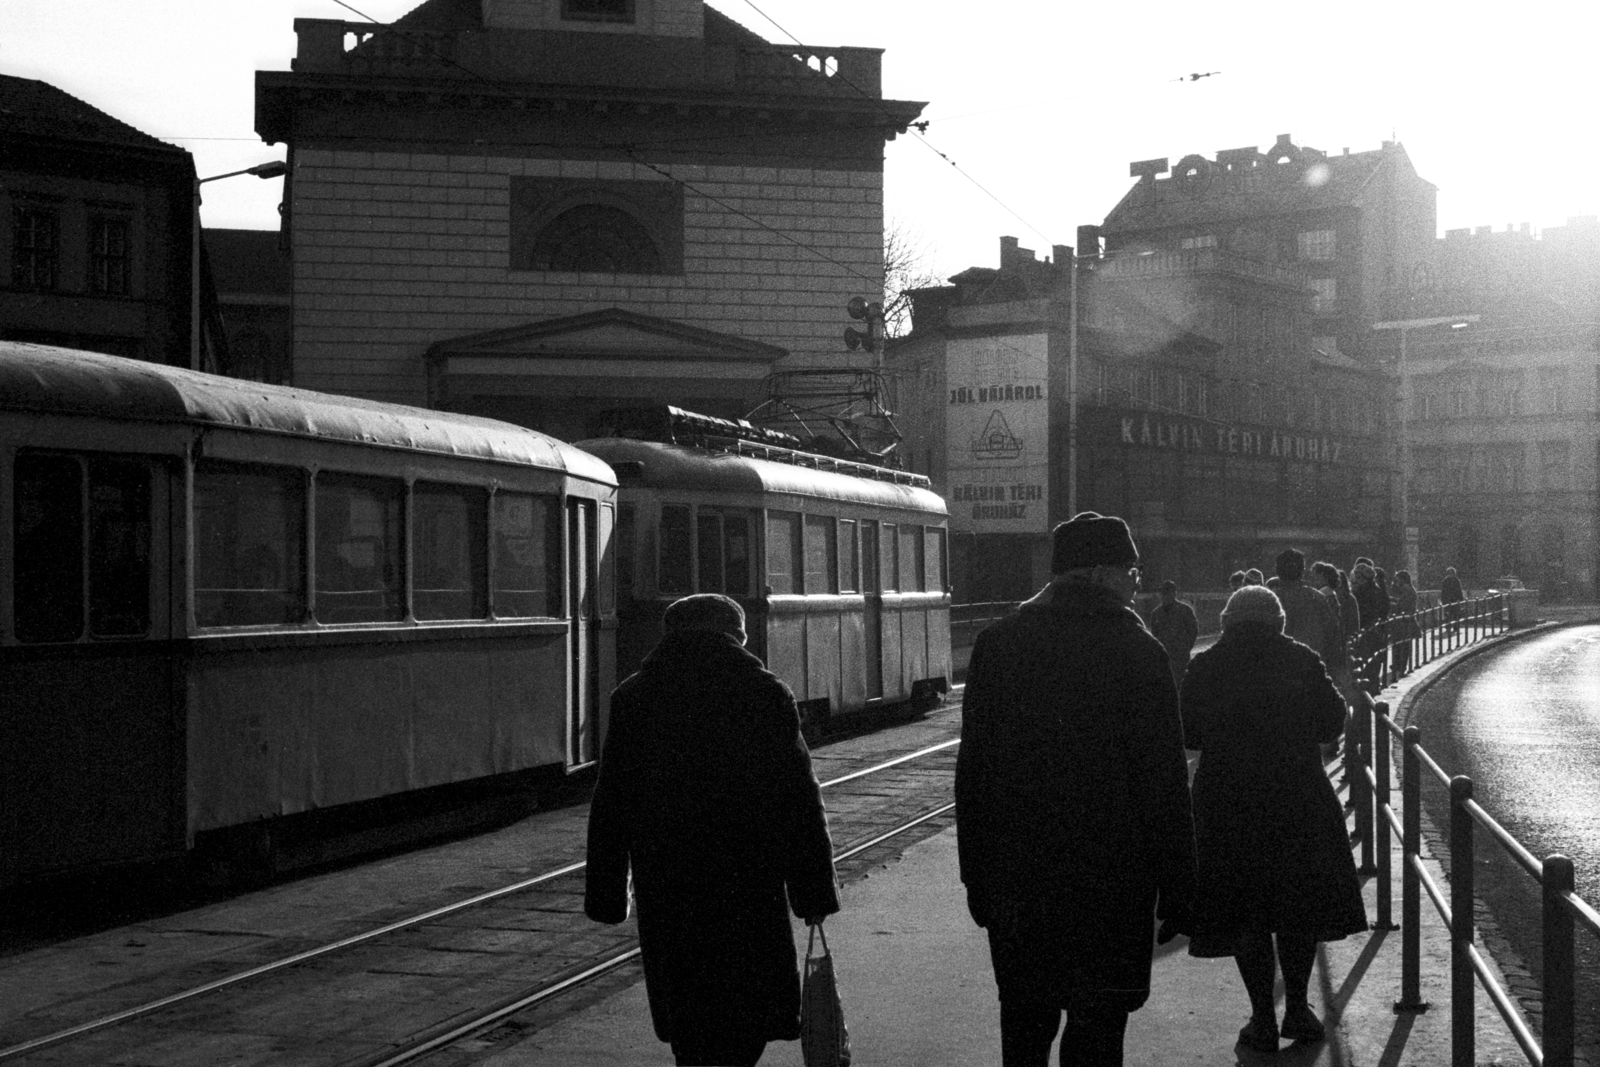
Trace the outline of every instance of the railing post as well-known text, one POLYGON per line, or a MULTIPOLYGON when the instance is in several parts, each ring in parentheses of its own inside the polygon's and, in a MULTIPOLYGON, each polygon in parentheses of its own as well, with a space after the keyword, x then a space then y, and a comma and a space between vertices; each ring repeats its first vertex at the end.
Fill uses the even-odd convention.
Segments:
POLYGON ((1403 850, 1401 931, 1402 935, 1402 981, 1401 998, 1393 1004, 1396 1012, 1424 1012, 1430 1004, 1420 998, 1420 878, 1417 866, 1420 857, 1421 797, 1420 729, 1409 725, 1405 730, 1403 746, 1402 795, 1403 850))
POLYGON ((1392 883, 1391 830, 1387 815, 1391 801, 1391 751, 1388 718, 1390 705, 1381 701, 1377 706, 1374 761, 1376 776, 1376 792, 1375 814, 1377 865, 1377 917, 1374 929, 1391 930, 1396 928, 1392 918, 1392 883))
POLYGON ((1571 859, 1561 854, 1554 854, 1545 858, 1542 865, 1543 917, 1543 967, 1541 975, 1543 994, 1542 1041, 1545 1067, 1573 1067, 1575 1056, 1575 981, 1574 918, 1561 897, 1574 889, 1574 866, 1571 859))
POLYGON ((1451 804, 1449 823, 1450 847, 1451 961, 1451 1060, 1453 1067, 1475 1067, 1475 976, 1469 953, 1474 937, 1474 822, 1465 805, 1472 799, 1473 783, 1469 777, 1457 775, 1450 782, 1451 804))
POLYGON ((1372 764, 1372 701, 1363 694, 1356 713, 1356 727, 1359 732, 1357 746, 1357 763, 1354 776, 1350 780, 1351 797, 1355 804, 1356 831, 1361 844, 1361 862, 1358 872, 1364 876, 1375 874, 1373 830, 1374 832, 1372 783, 1369 774, 1372 764))

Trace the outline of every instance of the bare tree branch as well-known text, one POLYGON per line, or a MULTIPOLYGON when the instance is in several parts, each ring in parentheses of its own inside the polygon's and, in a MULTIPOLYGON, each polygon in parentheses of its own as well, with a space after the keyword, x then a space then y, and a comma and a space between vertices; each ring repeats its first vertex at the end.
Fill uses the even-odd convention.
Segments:
POLYGON ((900 220, 889 220, 884 235, 884 289, 883 302, 885 329, 889 337, 900 337, 910 332, 912 324, 910 291, 940 284, 941 280, 931 269, 931 254, 927 240, 900 220))

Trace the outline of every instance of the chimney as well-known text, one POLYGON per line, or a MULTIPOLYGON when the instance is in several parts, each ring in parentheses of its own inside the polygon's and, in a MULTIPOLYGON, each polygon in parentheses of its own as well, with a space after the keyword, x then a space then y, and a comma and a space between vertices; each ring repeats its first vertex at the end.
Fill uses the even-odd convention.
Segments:
POLYGON ((1014 236, 1000 236, 1000 252, 999 267, 1003 270, 1007 268, 1016 257, 1020 239, 1014 236))
POLYGON ((1087 257, 1094 257, 1099 255, 1101 250, 1101 231, 1099 225, 1079 225, 1076 232, 1077 240, 1077 248, 1080 255, 1087 257))

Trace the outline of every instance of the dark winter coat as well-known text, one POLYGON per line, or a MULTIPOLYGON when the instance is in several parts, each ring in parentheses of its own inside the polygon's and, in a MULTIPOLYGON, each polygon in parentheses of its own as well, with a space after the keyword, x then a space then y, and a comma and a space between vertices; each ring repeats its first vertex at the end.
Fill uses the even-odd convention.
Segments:
POLYGON ((1449 575, 1443 579, 1440 589, 1440 602, 1447 604, 1460 602, 1466 599, 1462 583, 1459 577, 1455 575, 1449 575))
POLYGON ((1176 676, 1180 678, 1190 659, 1193 647, 1198 639, 1198 627, 1195 613, 1191 605, 1181 600, 1175 600, 1171 603, 1159 603, 1150 613, 1149 629, 1166 651, 1176 676))
POLYGON ((1000 1000, 1065 1005, 1088 997, 1133 1011, 1148 997, 1152 952, 1152 915, 1186 918, 1193 889, 1193 834, 1176 692, 1165 651, 1116 595, 1094 587, 1057 584, 978 636, 969 667, 955 786, 960 871, 974 919, 988 930, 1000 1000))
POLYGON ((799 980, 789 911, 802 918, 825 916, 839 909, 826 817, 791 691, 731 637, 709 632, 670 633, 612 696, 609 725, 590 811, 585 911, 592 919, 613 924, 626 919, 631 866, 647 993, 656 1034, 662 1041, 711 1034, 791 1041, 799 1035, 799 980))
POLYGON ((1347 588, 1335 591, 1339 606, 1339 615, 1344 639, 1347 644, 1361 629, 1359 606, 1353 594, 1347 588))
POLYGON ((1353 594, 1358 604, 1360 628, 1364 630, 1375 625, 1388 615, 1388 597, 1373 580, 1356 585, 1353 594))
POLYGON ((1281 603, 1285 616, 1284 633, 1317 652, 1330 672, 1344 664, 1343 630, 1335 608, 1324 596, 1300 580, 1273 579, 1277 584, 1272 586, 1281 603))
POLYGON ((1242 931, 1301 932, 1325 942, 1367 929, 1360 887, 1352 858, 1343 810, 1323 767, 1319 746, 1339 738, 1346 710, 1320 659, 1308 648, 1262 625, 1241 624, 1227 630, 1217 644, 1194 659, 1181 691, 1186 745, 1202 753, 1192 786, 1198 861, 1198 889, 1191 954, 1198 956, 1232 955, 1242 931))

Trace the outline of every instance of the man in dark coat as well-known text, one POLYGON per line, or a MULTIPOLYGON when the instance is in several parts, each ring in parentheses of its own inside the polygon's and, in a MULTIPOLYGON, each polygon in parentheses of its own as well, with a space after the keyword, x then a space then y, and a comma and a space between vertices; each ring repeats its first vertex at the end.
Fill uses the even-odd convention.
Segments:
POLYGON ((1161 603, 1151 611, 1149 629, 1166 651, 1175 683, 1180 685, 1198 637, 1197 619, 1191 605, 1176 598, 1176 583, 1169 579, 1161 585, 1161 603))
POLYGON ((744 612, 730 598, 704 593, 679 600, 666 609, 663 641, 612 695, 609 725, 590 811, 585 912, 593 920, 618 924, 628 917, 631 866, 647 992, 656 1036, 671 1044, 678 1064, 756 1064, 768 1041, 798 1038, 800 987, 789 910, 811 925, 839 909, 828 827, 793 695, 745 648, 744 612))
POLYGON ((1445 616, 1448 621, 1449 632, 1454 632, 1459 626, 1459 621, 1462 615, 1461 603, 1466 599, 1462 583, 1454 567, 1447 567, 1440 588, 1439 598, 1441 604, 1445 605, 1445 616))
POLYGON ((1091 1067, 1121 1064, 1126 1017, 1149 997, 1152 916, 1162 918, 1161 941, 1187 930, 1194 875, 1193 831, 1176 691, 1165 652, 1129 606, 1138 587, 1136 547, 1123 520, 1085 512, 1055 529, 1051 585, 979 637, 973 650, 964 697, 962 736, 955 783, 960 870, 973 920, 988 930, 999 1000, 1004 1067, 1044 1067, 1065 1010, 1061 1063, 1091 1067))
POLYGON ((1276 576, 1269 585, 1280 601, 1286 620, 1284 631, 1288 636, 1316 652, 1331 675, 1335 675, 1345 663, 1342 627, 1332 604, 1304 581, 1305 565, 1304 555, 1291 547, 1279 553, 1275 561, 1276 576))

